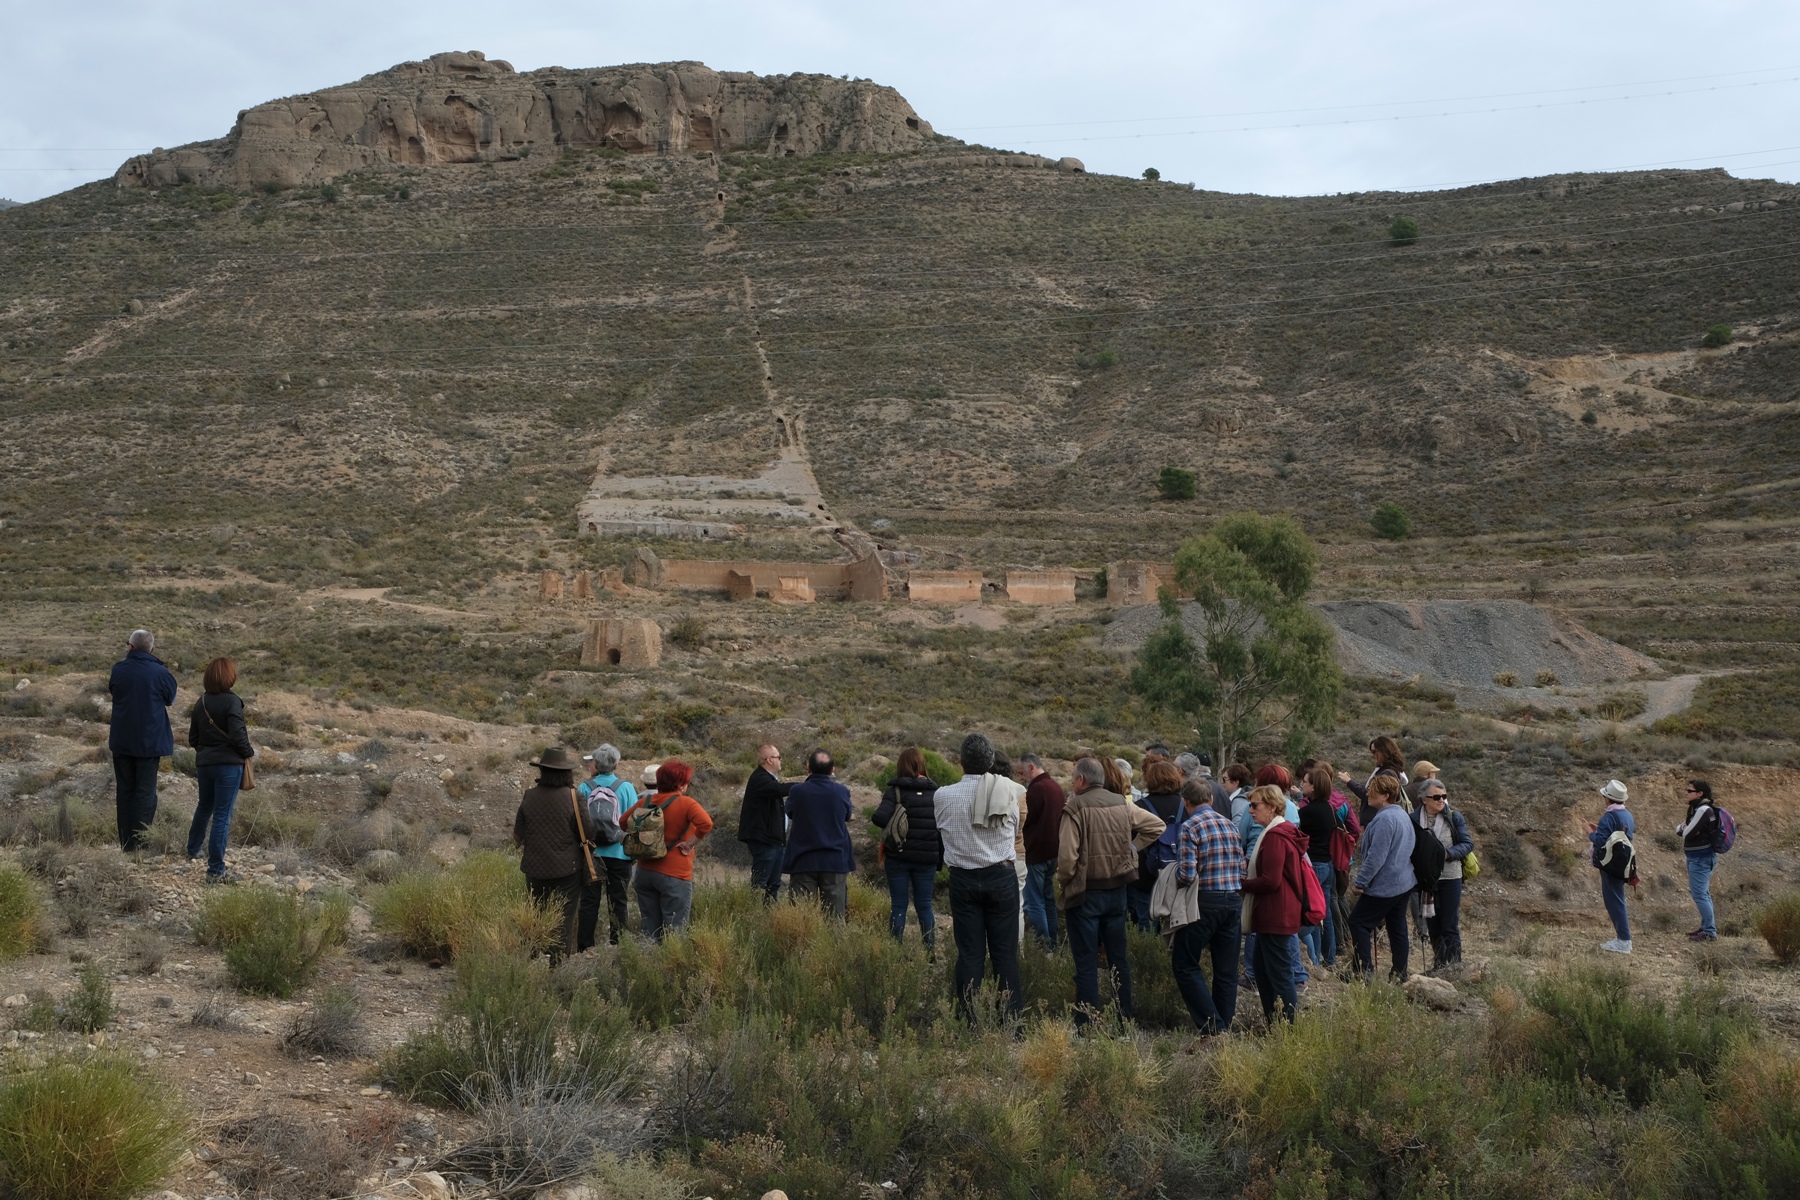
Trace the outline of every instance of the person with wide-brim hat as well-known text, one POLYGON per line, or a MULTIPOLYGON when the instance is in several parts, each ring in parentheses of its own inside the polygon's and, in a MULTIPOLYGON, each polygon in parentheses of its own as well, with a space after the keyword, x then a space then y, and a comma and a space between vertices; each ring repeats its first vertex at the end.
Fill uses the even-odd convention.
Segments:
POLYGON ((533 901, 556 909, 559 934, 550 952, 553 964, 576 947, 580 897, 595 831, 574 789, 574 773, 579 763, 576 756, 561 746, 549 748, 529 763, 538 769, 537 784, 524 793, 514 823, 513 842, 521 848, 521 866, 533 901))

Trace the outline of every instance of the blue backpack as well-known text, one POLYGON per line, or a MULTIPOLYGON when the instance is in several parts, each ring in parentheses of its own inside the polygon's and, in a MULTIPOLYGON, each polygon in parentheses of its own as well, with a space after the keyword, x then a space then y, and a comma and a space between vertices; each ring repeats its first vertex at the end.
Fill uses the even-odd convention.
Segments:
POLYGON ((1155 880, 1163 868, 1177 861, 1179 853, 1179 838, 1180 822, 1169 823, 1161 836, 1139 853, 1140 881, 1147 883, 1155 880))
POLYGON ((1714 805, 1717 820, 1713 842, 1714 853, 1725 853, 1730 851, 1735 844, 1737 829, 1735 820, 1723 807, 1714 805))

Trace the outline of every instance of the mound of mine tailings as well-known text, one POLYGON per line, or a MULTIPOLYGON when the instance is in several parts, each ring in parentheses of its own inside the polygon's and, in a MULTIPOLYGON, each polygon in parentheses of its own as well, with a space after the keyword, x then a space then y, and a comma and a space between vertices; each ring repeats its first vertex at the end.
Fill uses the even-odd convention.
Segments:
POLYGON ((1586 686, 1660 672, 1653 660, 1596 634, 1559 613, 1516 600, 1407 602, 1347 601, 1325 603, 1317 606, 1338 631, 1338 658, 1347 673, 1359 675, 1423 676, 1453 687, 1491 688, 1498 674, 1511 671, 1527 687, 1543 672, 1550 672, 1561 685, 1586 686))
MULTIPOLYGON (((1649 658, 1598 635, 1556 612, 1518 600, 1416 602, 1352 601, 1326 602, 1316 607, 1337 631, 1337 657, 1348 675, 1421 678, 1452 688, 1490 689, 1499 674, 1510 671, 1522 686, 1530 687, 1542 672, 1550 672, 1562 686, 1588 686, 1660 672, 1660 668, 1649 658)), ((1156 605, 1118 611, 1101 640, 1110 648, 1135 651, 1162 622, 1156 605)), ((1184 604, 1183 625, 1198 638, 1204 623, 1197 605, 1184 604)))

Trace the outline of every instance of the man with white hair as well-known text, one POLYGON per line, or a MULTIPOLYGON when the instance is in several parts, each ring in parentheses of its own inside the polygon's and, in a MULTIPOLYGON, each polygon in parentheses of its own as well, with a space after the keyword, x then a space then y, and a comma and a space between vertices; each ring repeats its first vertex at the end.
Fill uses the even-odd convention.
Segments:
POLYGON ((113 757, 116 788, 117 827, 121 848, 128 852, 140 849, 158 810, 157 777, 161 758, 174 754, 174 744, 168 709, 176 699, 177 685, 174 676, 154 653, 154 636, 140 628, 129 635, 127 656, 113 666, 108 685, 113 704, 108 745, 113 757))

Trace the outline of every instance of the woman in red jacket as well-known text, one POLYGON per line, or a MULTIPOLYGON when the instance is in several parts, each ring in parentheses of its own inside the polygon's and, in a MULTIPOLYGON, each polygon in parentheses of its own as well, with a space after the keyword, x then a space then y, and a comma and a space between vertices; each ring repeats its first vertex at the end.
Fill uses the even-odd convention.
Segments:
POLYGON ((1256 935, 1254 973, 1266 1021, 1272 1024, 1278 999, 1286 1019, 1292 1022, 1298 1001, 1294 969, 1306 894, 1303 871, 1310 873, 1304 835, 1283 816, 1288 799, 1277 786, 1258 786, 1248 797, 1250 817, 1263 831, 1247 860, 1243 883, 1244 899, 1243 927, 1256 935))

